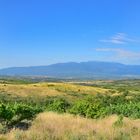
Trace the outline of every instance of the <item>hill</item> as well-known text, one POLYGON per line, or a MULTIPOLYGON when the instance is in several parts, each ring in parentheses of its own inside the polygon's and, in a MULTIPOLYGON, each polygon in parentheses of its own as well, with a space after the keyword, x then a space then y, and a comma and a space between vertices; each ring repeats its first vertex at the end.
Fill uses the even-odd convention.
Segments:
POLYGON ((127 78, 131 77, 135 78, 136 77, 140 77, 140 65, 127 65, 119 63, 109 62, 104 62, 90 61, 88 62, 82 62, 78 63, 74 62, 64 63, 59 63, 46 66, 40 66, 22 67, 16 67, 1 69, 0 71, 0 75, 25 76, 43 76, 59 78, 93 78, 97 79, 108 78, 127 78))
POLYGON ((56 83, 52 82, 37 82, 33 83, 20 80, 14 79, 13 80, 8 78, 7 80, 3 79, 0 79, 0 140, 45 140, 59 139, 70 140, 94 140, 92 139, 99 140, 103 139, 106 140, 110 139, 115 140, 140 140, 140 104, 139 100, 140 86, 140 80, 100 80, 65 82, 56 83))

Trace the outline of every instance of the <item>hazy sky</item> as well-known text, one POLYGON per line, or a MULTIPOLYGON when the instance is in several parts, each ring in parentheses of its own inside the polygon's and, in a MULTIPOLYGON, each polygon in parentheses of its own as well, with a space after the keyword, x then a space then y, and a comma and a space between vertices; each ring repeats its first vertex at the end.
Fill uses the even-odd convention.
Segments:
POLYGON ((19 66, 41 65, 45 65, 60 62, 76 61, 76 62, 93 60, 104 61, 114 61, 123 63, 136 64, 140 64, 140 0, 1 0, 0 3, 0 68, 4 67, 19 66))

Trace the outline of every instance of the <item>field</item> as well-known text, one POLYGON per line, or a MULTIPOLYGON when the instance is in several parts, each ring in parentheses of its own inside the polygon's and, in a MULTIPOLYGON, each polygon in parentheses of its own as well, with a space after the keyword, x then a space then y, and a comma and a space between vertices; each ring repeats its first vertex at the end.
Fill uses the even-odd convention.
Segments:
POLYGON ((67 80, 68 81, 63 80, 51 81, 22 79, 22 78, 17 79, 13 78, 1 78, 0 83, 0 140, 139 140, 140 138, 140 80, 120 80, 114 81, 110 80, 106 81, 102 80, 88 81, 73 80, 75 81, 67 80))

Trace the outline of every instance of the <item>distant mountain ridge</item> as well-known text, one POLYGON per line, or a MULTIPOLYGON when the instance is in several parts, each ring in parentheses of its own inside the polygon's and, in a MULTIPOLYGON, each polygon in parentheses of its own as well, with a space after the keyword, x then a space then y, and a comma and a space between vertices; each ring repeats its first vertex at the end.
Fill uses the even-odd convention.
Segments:
POLYGON ((78 63, 74 62, 63 63, 59 63, 46 66, 40 66, 22 67, 16 67, 0 69, 0 75, 19 76, 45 76, 59 78, 100 78, 119 77, 140 77, 140 65, 127 65, 119 63, 111 62, 102 62, 94 61, 91 61, 87 62, 82 62, 78 63))

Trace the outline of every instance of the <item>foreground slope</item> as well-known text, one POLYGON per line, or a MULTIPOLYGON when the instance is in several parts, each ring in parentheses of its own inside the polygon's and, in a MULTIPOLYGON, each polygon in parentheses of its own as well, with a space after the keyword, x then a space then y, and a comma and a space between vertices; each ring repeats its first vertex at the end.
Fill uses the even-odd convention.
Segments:
POLYGON ((117 122, 118 117, 116 116, 112 116, 102 119, 96 120, 92 119, 88 119, 76 116, 74 116, 67 114, 62 114, 62 115, 50 112, 46 113, 43 113, 38 115, 36 119, 33 122, 31 127, 27 131, 17 130, 19 129, 13 130, 5 136, 1 136, 1 140, 139 140, 140 136, 140 120, 131 120, 127 118, 124 118, 121 125, 118 126, 114 124, 117 122))

